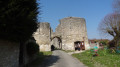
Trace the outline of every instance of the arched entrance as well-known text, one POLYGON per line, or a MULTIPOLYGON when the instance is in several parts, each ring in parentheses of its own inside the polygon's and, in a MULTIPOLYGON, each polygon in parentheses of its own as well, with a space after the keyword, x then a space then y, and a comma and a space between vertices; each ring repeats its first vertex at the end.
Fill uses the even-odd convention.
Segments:
POLYGON ((51 43, 52 41, 51 46, 53 45, 55 48, 60 49, 62 49, 62 42, 61 37, 56 36, 52 38, 51 39, 51 43))

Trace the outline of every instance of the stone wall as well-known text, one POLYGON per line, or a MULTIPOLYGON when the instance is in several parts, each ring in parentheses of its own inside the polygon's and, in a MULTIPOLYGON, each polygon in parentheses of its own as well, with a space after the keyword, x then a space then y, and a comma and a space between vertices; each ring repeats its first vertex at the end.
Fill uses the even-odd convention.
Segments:
POLYGON ((51 29, 50 24, 46 22, 41 22, 43 23, 39 23, 39 28, 38 28, 36 33, 35 31, 34 37, 36 41, 39 45, 40 49, 40 51, 50 51, 50 46, 51 48, 50 43, 51 39, 50 41, 51 33, 51 29))
POLYGON ((64 18, 60 20, 60 23, 56 29, 56 32, 55 33, 62 36, 62 49, 69 50, 74 50, 74 42, 77 41, 84 41, 85 43, 85 48, 88 49, 87 47, 89 47, 88 42, 87 32, 86 27, 86 23, 84 18, 72 17, 66 17, 68 18, 64 18))
POLYGON ((8 41, 0 40, 0 67, 18 67, 19 63, 19 43, 10 42, 8 41))
POLYGON ((85 48, 86 50, 89 49, 88 39, 87 35, 86 22, 84 18, 74 17, 66 17, 68 18, 64 18, 60 20, 60 23, 57 27, 54 33, 51 28, 49 23, 41 23, 39 24, 40 26, 37 31, 34 35, 35 38, 37 43, 40 45, 40 50, 42 51, 46 51, 50 50, 51 45, 53 44, 57 47, 59 46, 59 41, 61 42, 60 44, 63 44, 59 47, 65 50, 75 50, 74 43, 74 42, 79 41, 84 41, 85 45, 85 48))

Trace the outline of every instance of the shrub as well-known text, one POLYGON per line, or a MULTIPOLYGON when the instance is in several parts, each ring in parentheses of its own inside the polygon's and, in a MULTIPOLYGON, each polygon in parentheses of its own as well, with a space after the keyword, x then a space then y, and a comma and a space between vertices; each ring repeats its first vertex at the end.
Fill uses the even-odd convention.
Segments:
POLYGON ((99 42, 103 44, 103 45, 107 45, 107 42, 103 41, 99 42))
POLYGON ((27 52, 29 56, 30 54, 30 56, 35 54, 38 53, 39 53, 39 45, 37 43, 30 41, 32 42, 28 42, 26 46, 27 48, 27 52))
POLYGON ((115 47, 115 41, 113 40, 109 42, 108 45, 109 48, 115 47))

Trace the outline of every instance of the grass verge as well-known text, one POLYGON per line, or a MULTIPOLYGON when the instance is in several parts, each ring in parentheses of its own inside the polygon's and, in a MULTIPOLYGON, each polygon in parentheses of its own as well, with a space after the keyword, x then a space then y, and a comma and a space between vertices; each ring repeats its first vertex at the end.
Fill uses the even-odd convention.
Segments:
POLYGON ((51 56, 52 54, 52 52, 50 51, 43 51, 45 52, 41 52, 38 54, 38 58, 40 63, 47 57, 51 56))
POLYGON ((98 50, 98 55, 100 56, 93 57, 93 55, 91 51, 89 50, 86 51, 81 53, 73 54, 72 55, 72 56, 77 58, 78 59, 82 62, 84 62, 82 63, 89 67, 120 67, 120 54, 113 54, 109 53, 109 50, 104 50, 106 49, 102 50, 98 50))
POLYGON ((38 57, 37 59, 30 63, 30 66, 34 66, 39 65, 44 61, 44 59, 52 55, 52 51, 45 51, 43 52, 39 52, 38 57))
POLYGON ((67 53, 76 51, 74 50, 61 50, 67 53))

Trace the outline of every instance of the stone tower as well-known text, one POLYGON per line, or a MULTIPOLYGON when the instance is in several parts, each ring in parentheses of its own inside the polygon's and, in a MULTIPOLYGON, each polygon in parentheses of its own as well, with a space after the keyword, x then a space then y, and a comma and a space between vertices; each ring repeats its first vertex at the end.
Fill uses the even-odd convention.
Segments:
POLYGON ((45 22, 41 22, 40 24, 39 22, 39 28, 38 28, 36 33, 35 31, 34 37, 36 41, 39 45, 40 51, 50 51, 51 50, 50 47, 51 47, 50 43, 51 39, 50 41, 51 33, 51 28, 49 23, 45 22))
POLYGON ((64 18, 60 20, 60 23, 56 29, 55 33, 57 37, 58 36, 61 36, 62 44, 62 49, 67 50, 75 50, 74 43, 78 41, 83 41, 85 45, 85 49, 88 49, 89 48, 88 41, 87 32, 85 19, 84 18, 74 17, 66 17, 68 18, 64 18))

